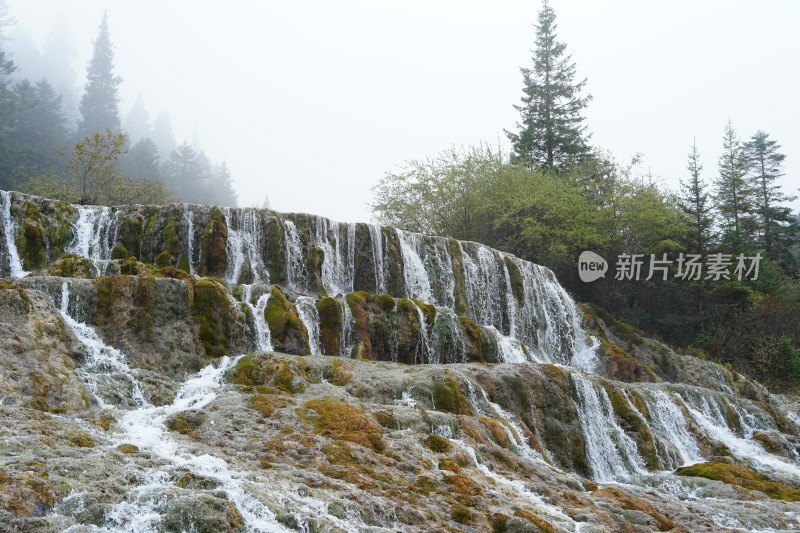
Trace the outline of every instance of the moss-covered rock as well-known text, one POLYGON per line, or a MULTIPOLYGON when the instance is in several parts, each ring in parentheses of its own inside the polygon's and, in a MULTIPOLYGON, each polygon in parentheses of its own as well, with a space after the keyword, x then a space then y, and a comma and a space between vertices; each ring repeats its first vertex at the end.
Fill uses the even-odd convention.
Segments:
POLYGON ((224 276, 227 264, 227 240, 228 232, 223 213, 219 208, 214 207, 211 212, 211 220, 205 228, 201 236, 201 243, 200 264, 199 273, 202 275, 207 275, 220 277, 224 276))
POLYGON ((210 278, 204 278, 192 284, 191 313, 194 321, 199 329, 199 338, 207 357, 219 357, 231 353, 231 346, 232 324, 236 321, 232 316, 232 308, 226 286, 221 280, 210 278))
POLYGON ((402 255, 401 251, 399 238, 396 232, 391 228, 385 226, 382 230, 385 247, 384 254, 386 258, 387 290, 393 297, 405 297, 405 281, 403 271, 402 255))
POLYGON ((701 477, 743 487, 750 490, 761 492, 774 499, 790 501, 800 501, 800 489, 772 479, 765 475, 760 474, 745 466, 716 462, 707 462, 678 468, 675 473, 680 476, 688 476, 701 477))
POLYGON ((350 355, 348 354, 340 354, 341 345, 342 323, 343 318, 341 305, 339 301, 330 297, 322 297, 316 303, 316 307, 319 315, 320 323, 320 342, 322 354, 327 355, 350 355))
POLYGON ((463 389, 463 385, 456 374, 448 370, 442 376, 438 376, 432 383, 432 391, 434 407, 437 410, 463 415, 472 415, 473 413, 470 403, 463 389))
POLYGON ((94 268, 90 260, 74 254, 65 254, 50 264, 47 271, 52 276, 87 279, 93 277, 94 273, 94 268))
POLYGON ((269 327, 273 346, 278 351, 299 355, 307 355, 311 353, 309 342, 308 331, 299 316, 296 307, 281 291, 277 286, 273 286, 270 298, 264 312, 266 321, 269 327))
POLYGON ((251 355, 241 358, 231 372, 231 381, 235 384, 241 385, 249 388, 270 385, 277 389, 291 393, 303 392, 306 387, 306 368, 296 360, 267 355, 251 355))
POLYGON ((310 417, 316 428, 317 432, 332 439, 348 441, 378 451, 383 451, 385 447, 381 427, 366 415, 361 408, 342 401, 328 398, 307 401, 303 406, 312 412, 310 417))
POLYGON ((469 318, 465 316, 459 316, 459 322, 463 331, 463 336, 465 343, 465 359, 470 362, 498 362, 497 348, 494 342, 479 325, 469 318))
POLYGON ((207 417, 206 413, 202 411, 184 411, 170 416, 165 423, 168 430, 183 434, 189 434, 201 426, 205 421, 207 417))

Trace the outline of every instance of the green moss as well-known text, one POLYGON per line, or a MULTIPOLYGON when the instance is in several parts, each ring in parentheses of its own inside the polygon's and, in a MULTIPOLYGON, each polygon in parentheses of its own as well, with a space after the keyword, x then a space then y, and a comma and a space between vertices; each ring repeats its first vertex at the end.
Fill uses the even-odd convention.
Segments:
POLYGON ((115 260, 125 260, 129 258, 130 254, 126 247, 121 244, 117 244, 112 248, 111 258, 115 260))
POLYGON ((417 299, 411 300, 422 310, 425 321, 428 328, 432 328, 435 322, 436 312, 435 305, 425 303, 417 299))
POLYGON ((525 295, 524 278, 520 269, 516 262, 510 257, 504 254, 504 262, 509 275, 512 293, 519 306, 525 304, 525 295))
POLYGON ((201 236, 201 257, 200 274, 205 275, 220 276, 224 275, 227 263, 227 240, 228 230, 224 220, 224 216, 220 208, 214 207, 211 212, 211 219, 209 223, 205 228, 201 236))
POLYGON ((466 507, 462 505, 458 504, 451 507, 451 518, 456 522, 463 524, 471 524, 475 521, 470 510, 466 507))
POLYGON ((455 374, 448 369, 440 380, 434 379, 432 386, 432 391, 435 410, 449 412, 454 414, 467 415, 473 415, 469 401, 463 390, 460 382, 455 374))
POLYGON ((449 239, 449 245, 450 253, 453 265, 453 272, 455 284, 455 304, 454 309, 457 315, 464 315, 468 310, 468 302, 466 294, 466 289, 463 264, 462 249, 459 242, 455 239, 449 239))
POLYGON ((383 238, 386 245, 385 251, 387 272, 387 289, 392 296, 401 297, 405 295, 404 278, 402 267, 402 257, 399 239, 396 232, 392 228, 386 227, 382 227, 383 238))
POLYGON ((391 412, 385 411, 378 411, 371 414, 377 420, 379 424, 383 427, 391 429, 398 429, 398 422, 395 416, 391 412))
POLYGON ((226 288, 223 283, 213 278, 205 278, 192 284, 193 289, 192 293, 191 310, 192 318, 198 327, 200 341, 208 357, 219 357, 229 353, 229 341, 231 333, 231 324, 236 320, 233 316, 226 288))
POLYGON ((496 347, 492 339, 490 339, 479 325, 469 318, 465 316, 459 316, 459 322, 462 328, 463 333, 463 337, 465 341, 466 359, 469 362, 496 362, 497 358, 496 347))
POLYGON ((657 375, 640 361, 620 347, 602 339, 599 353, 609 359, 608 370, 609 376, 617 380, 627 382, 655 382, 659 381, 657 375))
POLYGON ((155 265, 161 268, 170 266, 172 262, 172 257, 168 251, 164 250, 157 256, 155 265))
POLYGON ((187 273, 188 273, 192 270, 191 269, 188 257, 184 254, 181 254, 179 257, 177 268, 187 273))
POLYGON ((207 416, 203 411, 185 411, 171 416, 165 422, 167 429, 183 434, 189 434, 201 426, 205 420, 207 416))
POLYGON ((16 243, 24 268, 30 270, 39 269, 45 267, 46 257, 45 251, 46 247, 44 230, 40 223, 26 219, 22 225, 21 231, 18 232, 16 243))
POLYGON ((437 453, 444 453, 448 452, 452 450, 452 445, 450 441, 446 438, 438 435, 429 435, 424 441, 426 446, 431 450, 437 453))
POLYGON ((50 275, 55 276, 73 278, 82 278, 87 279, 92 277, 93 273, 93 266, 90 260, 74 254, 64 254, 61 258, 51 263, 48 269, 50 275))
POLYGON ((70 435, 68 439, 70 444, 74 447, 85 448, 93 448, 97 445, 89 434, 81 432, 77 432, 70 435))
POLYGON ((135 256, 137 257, 141 255, 141 244, 145 226, 145 221, 143 216, 139 213, 131 213, 123 219, 118 235, 119 242, 129 252, 130 256, 135 256))
POLYGON ((260 360, 251 355, 240 358, 232 371, 232 383, 247 386, 263 385, 265 380, 261 372, 260 360))
POLYGON ((320 342, 323 355, 350 355, 348 354, 340 354, 341 344, 342 318, 342 310, 339 301, 333 298, 327 297, 323 297, 317 301, 316 306, 320 320, 320 342))
POLYGON ((352 380, 353 374, 352 370, 349 369, 345 362, 339 359, 333 359, 327 373, 327 380, 331 383, 337 386, 343 386, 348 384, 352 380))
POLYGON ((40 395, 32 396, 31 403, 31 407, 34 409, 47 412, 51 409, 45 397, 40 395))
POLYGON ((750 490, 761 492, 774 499, 790 501, 800 501, 800 489, 772 479, 743 466, 716 462, 708 462, 677 468, 676 475, 701 477, 743 487, 750 490))
POLYGON ((315 426, 317 433, 324 435, 336 440, 342 440, 354 443, 380 452, 385 449, 381 428, 358 407, 344 402, 327 397, 309 401, 304 404, 305 408, 313 411, 311 419, 315 426))
POLYGON ((308 332, 297 312, 295 305, 289 301, 277 286, 273 286, 270 298, 264 312, 266 321, 270 330, 273 345, 277 351, 299 355, 310 355, 311 351, 308 342, 308 332))
POLYGON ((182 230, 182 224, 175 221, 171 221, 164 227, 163 234, 165 241, 165 250, 168 251, 171 256, 175 257, 179 256, 182 250, 181 238, 180 237, 182 230))
POLYGON ((117 450, 124 454, 134 454, 140 451, 139 447, 132 444, 124 443, 117 446, 117 450))

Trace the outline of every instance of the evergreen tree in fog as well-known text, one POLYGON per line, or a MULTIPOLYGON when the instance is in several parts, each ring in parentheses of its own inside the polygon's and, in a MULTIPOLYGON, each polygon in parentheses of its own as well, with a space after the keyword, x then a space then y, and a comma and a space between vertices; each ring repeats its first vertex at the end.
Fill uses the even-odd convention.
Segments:
POLYGON ((119 166, 121 173, 126 176, 133 178, 159 178, 161 174, 159 167, 159 162, 160 158, 158 150, 154 142, 149 138, 142 138, 132 146, 128 153, 122 155, 120 159, 119 166))
POLYGON ((206 199, 206 194, 209 175, 203 171, 203 166, 198 159, 198 155, 187 141, 171 152, 169 160, 164 165, 164 180, 170 191, 184 202, 191 203, 204 203, 206 199))
POLYGON ((122 80, 119 76, 114 76, 114 55, 108 27, 107 12, 103 17, 99 28, 98 35, 94 42, 94 51, 87 69, 87 81, 80 105, 81 116, 78 126, 78 137, 89 136, 96 132, 108 129, 117 134, 121 128, 118 107, 118 87, 122 80))
POLYGON ((681 180, 681 201, 682 207, 688 218, 689 233, 687 237, 690 251, 694 253, 702 253, 706 252, 713 238, 712 231, 714 223, 709 193, 707 191, 707 186, 700 176, 703 167, 700 162, 696 143, 693 143, 688 159, 687 166, 690 176, 687 180, 681 180))

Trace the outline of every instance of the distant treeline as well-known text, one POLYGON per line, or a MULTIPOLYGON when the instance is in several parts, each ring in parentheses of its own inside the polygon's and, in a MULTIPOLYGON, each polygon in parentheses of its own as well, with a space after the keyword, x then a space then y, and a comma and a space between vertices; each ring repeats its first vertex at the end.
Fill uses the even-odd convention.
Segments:
POLYGON ((69 67, 74 58, 70 53, 72 47, 64 27, 56 27, 41 52, 28 42, 20 42, 18 50, 2 31, 14 22, 8 17, 4 0, 0 0, 0 190, 14 189, 76 202, 110 204, 134 202, 163 203, 176 201, 236 206, 237 197, 226 162, 214 163, 203 152, 187 142, 177 145, 168 115, 164 112, 151 123, 142 101, 138 98, 123 124, 120 118, 118 89, 122 79, 114 73, 114 55, 107 17, 103 16, 86 73, 86 82, 82 91, 76 88, 74 75, 69 67), (9 42, 18 59, 13 62, 4 48, 9 42), (35 81, 22 76, 26 73, 37 73, 35 81))
POLYGON ((408 229, 482 242, 554 269, 561 282, 581 300, 593 302, 650 334, 699 355, 721 360, 770 384, 788 386, 800 385, 800 278, 798 218, 786 204, 795 198, 782 191, 784 154, 777 142, 761 130, 742 142, 731 124, 725 125, 716 172, 702 171, 697 147, 688 139, 688 164, 680 192, 666 189, 647 173, 639 172, 637 160, 621 165, 610 154, 590 145, 582 112, 592 97, 580 95, 586 81, 575 82, 575 67, 555 33, 555 12, 546 2, 539 14, 532 67, 522 69, 524 85, 518 128, 507 133, 514 149, 508 156, 487 146, 451 150, 429 159, 408 162, 401 172, 388 173, 374 189, 373 211, 380 222, 408 229), (590 284, 578 279, 578 257, 583 250, 597 252, 611 264, 607 276, 590 284), (680 276, 691 253, 707 260, 712 254, 729 263, 727 279, 704 270, 699 278, 680 276), (615 265, 620 254, 643 254, 640 279, 617 279, 615 265), (739 253, 746 259, 761 254, 758 278, 736 276, 739 253), (660 270, 648 280, 650 255, 670 266, 666 282, 660 270))

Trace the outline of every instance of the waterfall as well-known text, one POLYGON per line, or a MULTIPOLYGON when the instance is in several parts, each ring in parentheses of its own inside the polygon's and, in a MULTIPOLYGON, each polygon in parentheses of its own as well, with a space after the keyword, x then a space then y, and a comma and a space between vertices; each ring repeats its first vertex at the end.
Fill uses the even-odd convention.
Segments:
POLYGON ((239 279, 243 272, 245 265, 250 268, 252 283, 269 282, 269 277, 262 258, 263 242, 263 231, 261 221, 257 215, 257 211, 252 209, 237 209, 225 208, 225 218, 228 232, 227 237, 227 248, 228 262, 225 275, 227 282, 233 284, 239 283, 239 279))
MULTIPOLYGON (((498 357, 498 360, 502 363, 521 363, 528 362, 528 356, 525 352, 521 343, 517 340, 504 335, 493 326, 483 326, 483 331, 488 333, 494 339, 498 357)), ((537 362, 543 362, 542 360, 533 359, 537 362)))
POLYGON ((299 291, 307 291, 309 283, 306 266, 303 255, 302 246, 297 228, 292 220, 284 220, 285 231, 286 253, 287 277, 287 284, 292 290, 299 291))
POLYGON ((464 279, 469 308, 468 315, 479 324, 493 326, 504 334, 509 333, 503 318, 504 311, 503 306, 506 302, 505 292, 511 288, 506 286, 499 265, 500 259, 486 247, 470 243, 469 247, 461 246, 464 269, 464 279), (469 252, 471 248, 475 249, 475 257, 471 256, 469 252))
POLYGON ((386 285, 386 278, 384 266, 383 245, 382 229, 380 225, 372 224, 367 224, 371 238, 373 263, 375 274, 376 293, 381 294, 387 292, 386 285))
POLYGON ((434 295, 434 301, 429 303, 436 303, 443 306, 451 307, 455 307, 455 289, 456 285, 452 260, 448 244, 448 240, 441 238, 433 238, 432 244, 431 254, 427 256, 426 266, 434 295))
POLYGON ((480 461, 474 448, 462 440, 450 440, 467 453, 475 466, 483 475, 493 480, 497 486, 506 487, 513 497, 522 497, 539 512, 545 516, 547 520, 556 523, 562 531, 580 531, 580 525, 571 518, 559 507, 546 502, 543 498, 529 489, 523 481, 516 479, 510 479, 493 471, 480 461))
POLYGON ((323 251, 324 257, 322 267, 322 281, 324 288, 328 295, 335 296, 353 291, 355 251, 355 226, 351 224, 346 224, 346 237, 344 244, 340 229, 341 224, 322 217, 315 217, 314 244, 323 251))
POLYGON ((419 325, 419 332, 416 346, 415 363, 429 362, 431 360, 432 348, 431 340, 428 331, 428 326, 425 315, 420 307, 415 302, 411 301, 412 306, 414 307, 419 325))
POLYGON ((424 302, 428 302, 433 303, 433 298, 430 281, 423 261, 420 254, 424 244, 422 239, 422 235, 414 233, 408 233, 395 228, 400 244, 405 284, 406 297, 411 298, 416 298, 424 302))
POLYGON ((191 275, 196 275, 197 269, 194 257, 194 227, 193 214, 190 207, 190 204, 183 204, 183 218, 186 224, 187 230, 187 259, 191 275))
POLYGON ((465 356, 466 348, 461 325, 457 316, 451 308, 438 306, 437 305, 435 318, 431 338, 431 346, 429 362, 432 364, 438 364, 461 363, 465 362, 465 356))
POLYGON ((680 464, 669 465, 670 468, 698 462, 702 459, 696 440, 688 431, 683 413, 668 393, 657 389, 642 390, 650 418, 650 429, 669 444, 677 453, 680 464))
POLYGON ((11 197, 9 192, 4 191, 0 191, 0 201, 2 201, 3 219, 3 226, 6 248, 6 252, 8 256, 10 276, 14 278, 19 278, 27 276, 30 273, 25 271, 21 262, 15 240, 17 231, 16 224, 11 214, 11 197))
POLYGON ((321 351, 320 346, 320 320, 318 311, 316 307, 314 299, 306 296, 299 296, 295 303, 300 320, 305 325, 308 332, 309 343, 311 355, 320 355, 321 351))
POLYGON ((720 404, 722 400, 713 392, 698 390, 682 390, 681 395, 687 409, 695 423, 712 439, 723 444, 737 457, 750 461, 754 466, 797 478, 800 477, 800 465, 772 454, 766 452, 762 444, 756 440, 750 438, 746 427, 744 436, 739 436, 731 429, 723 412, 725 408, 720 404))
POLYGON ((73 227, 74 237, 73 242, 67 247, 66 252, 75 254, 91 260, 97 275, 101 275, 101 263, 110 260, 112 250, 116 237, 116 218, 112 220, 110 207, 84 206, 77 206, 79 216, 73 227))
POLYGON ((73 332, 84 347, 86 359, 78 371, 84 378, 90 391, 100 408, 107 409, 111 408, 118 403, 124 403, 129 397, 137 408, 150 405, 133 370, 128 366, 125 355, 117 349, 105 344, 91 327, 72 318, 69 314, 69 284, 65 281, 62 285, 61 291, 60 312, 65 323, 73 332), (116 402, 110 401, 105 397, 108 393, 100 388, 104 385, 108 388, 112 387, 113 396, 116 402), (122 390, 119 386, 119 380, 127 383, 129 390, 122 390))
POLYGON ((255 306, 251 303, 253 284, 242 286, 242 302, 246 304, 250 309, 254 318, 254 324, 256 332, 256 344, 258 352, 272 352, 274 349, 271 342, 271 334, 265 319, 264 314, 268 301, 271 295, 271 287, 267 286, 266 291, 257 300, 255 306))
POLYGON ((610 400, 604 388, 594 383, 590 379, 579 372, 571 372, 569 376, 575 394, 574 401, 585 441, 586 457, 595 480, 607 482, 620 480, 631 474, 645 473, 644 464, 638 453, 635 442, 624 432, 617 422, 610 400))
POLYGON ((353 346, 352 341, 352 337, 354 333, 354 322, 351 309, 345 297, 342 297, 338 299, 342 310, 342 329, 340 341, 340 349, 339 356, 352 357, 353 346))

